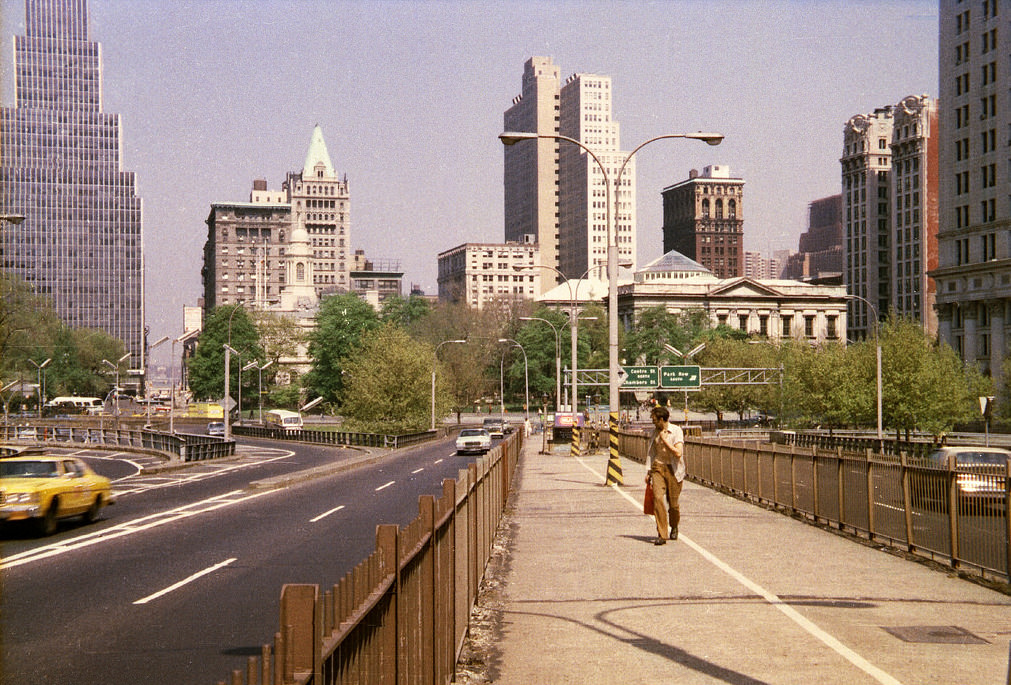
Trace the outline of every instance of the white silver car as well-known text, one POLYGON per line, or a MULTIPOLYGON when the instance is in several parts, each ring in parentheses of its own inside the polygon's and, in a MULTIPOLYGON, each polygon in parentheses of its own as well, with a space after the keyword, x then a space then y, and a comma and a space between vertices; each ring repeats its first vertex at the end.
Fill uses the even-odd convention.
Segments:
POLYGON ((482 428, 463 428, 456 440, 456 448, 457 454, 477 453, 482 454, 487 453, 491 448, 492 444, 492 440, 488 431, 482 428))

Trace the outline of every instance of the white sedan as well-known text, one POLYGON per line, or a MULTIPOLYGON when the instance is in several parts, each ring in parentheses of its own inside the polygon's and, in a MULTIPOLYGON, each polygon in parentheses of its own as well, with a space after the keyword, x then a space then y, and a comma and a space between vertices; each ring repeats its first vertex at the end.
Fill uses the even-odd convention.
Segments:
POLYGON ((491 448, 492 444, 492 440, 488 431, 482 428, 463 428, 456 440, 456 449, 458 454, 477 453, 483 454, 488 452, 491 448))

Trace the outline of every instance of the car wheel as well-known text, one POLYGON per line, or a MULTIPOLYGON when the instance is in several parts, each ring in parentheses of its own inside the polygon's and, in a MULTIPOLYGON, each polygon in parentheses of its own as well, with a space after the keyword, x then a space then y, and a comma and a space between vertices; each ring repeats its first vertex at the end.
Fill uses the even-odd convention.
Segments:
POLYGON ((50 506, 42 517, 38 521, 38 526, 40 534, 44 536, 49 536, 56 532, 58 521, 58 507, 59 503, 58 498, 53 498, 50 506))
POLYGON ((102 497, 101 495, 97 495, 94 501, 85 513, 83 517, 85 522, 90 523, 94 523, 99 517, 103 504, 102 497))

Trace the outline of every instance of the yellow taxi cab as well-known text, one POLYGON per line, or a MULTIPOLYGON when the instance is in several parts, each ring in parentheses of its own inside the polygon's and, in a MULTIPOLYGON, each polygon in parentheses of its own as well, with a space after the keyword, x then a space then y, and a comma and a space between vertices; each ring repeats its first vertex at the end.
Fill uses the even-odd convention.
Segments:
POLYGON ((42 535, 50 535, 56 531, 59 519, 81 515, 87 523, 97 519, 103 507, 115 502, 109 478, 98 475, 83 461, 77 458, 57 456, 25 456, 0 459, 0 521, 32 520, 42 535))

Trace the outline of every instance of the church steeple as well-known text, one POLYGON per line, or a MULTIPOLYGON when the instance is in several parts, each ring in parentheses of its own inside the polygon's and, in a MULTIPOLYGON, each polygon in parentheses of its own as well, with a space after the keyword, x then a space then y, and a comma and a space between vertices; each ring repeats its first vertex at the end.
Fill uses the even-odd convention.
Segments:
POLYGON ((321 128, 318 123, 314 128, 302 171, 302 177, 307 180, 311 178, 335 178, 335 172, 323 136, 321 128))

